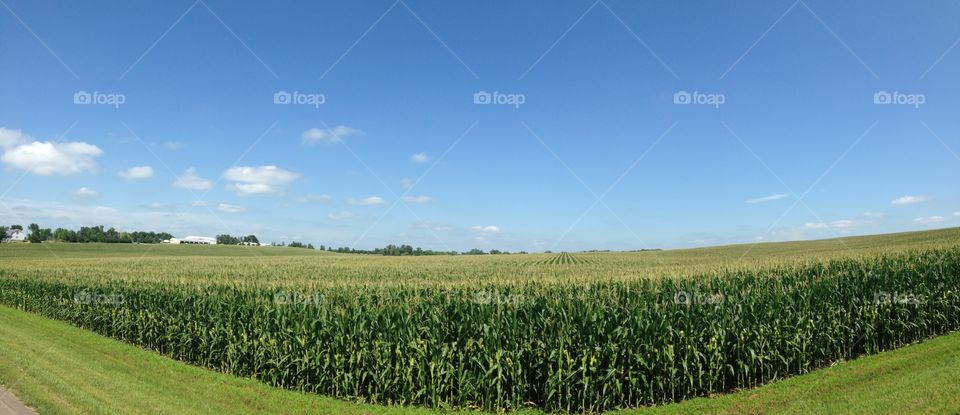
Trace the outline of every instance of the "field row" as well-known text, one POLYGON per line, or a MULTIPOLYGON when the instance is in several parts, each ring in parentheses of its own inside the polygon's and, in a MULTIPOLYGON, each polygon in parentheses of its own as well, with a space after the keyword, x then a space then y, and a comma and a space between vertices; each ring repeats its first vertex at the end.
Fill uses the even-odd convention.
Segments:
POLYGON ((536 264, 541 265, 566 265, 589 264, 594 264, 594 261, 586 259, 583 257, 567 253, 562 253, 544 260, 537 261, 536 264))
POLYGON ((755 385, 867 353, 873 353, 960 328, 960 248, 938 248, 867 257, 777 266, 754 270, 719 270, 691 277, 596 281, 590 284, 541 284, 537 281, 464 285, 310 285, 265 287, 228 283, 182 286, 152 279, 38 278, 0 271, 0 303, 49 316, 191 363, 287 388, 382 403, 502 410, 534 406, 547 411, 584 412, 662 403, 755 385))
POLYGON ((466 288, 490 285, 504 286, 590 284, 601 282, 633 282, 638 280, 717 274, 729 271, 813 264, 829 259, 862 258, 902 252, 907 249, 944 249, 960 245, 960 228, 935 231, 806 242, 730 246, 688 250, 626 253, 599 253, 415 257, 392 257, 322 253, 304 249, 274 247, 122 245, 88 244, 4 244, 0 252, 3 265, 0 274, 50 282, 104 284, 118 281, 188 287, 228 286, 262 289, 291 289, 307 291, 348 286, 362 287, 431 288, 466 288))

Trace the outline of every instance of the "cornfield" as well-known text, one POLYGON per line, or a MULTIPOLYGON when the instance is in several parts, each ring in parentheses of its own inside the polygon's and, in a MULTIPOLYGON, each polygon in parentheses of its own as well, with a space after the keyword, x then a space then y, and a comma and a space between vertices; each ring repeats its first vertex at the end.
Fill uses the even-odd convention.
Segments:
POLYGON ((0 302, 57 319, 200 366, 294 390, 389 404, 479 408, 490 411, 535 407, 551 412, 588 412, 661 403, 756 385, 868 353, 874 353, 960 328, 960 248, 947 248, 761 269, 724 270, 696 276, 575 284, 489 284, 471 288, 437 285, 324 287, 309 291, 222 284, 191 286, 145 281, 76 280, 25 278, 6 271, 0 272, 0 302))

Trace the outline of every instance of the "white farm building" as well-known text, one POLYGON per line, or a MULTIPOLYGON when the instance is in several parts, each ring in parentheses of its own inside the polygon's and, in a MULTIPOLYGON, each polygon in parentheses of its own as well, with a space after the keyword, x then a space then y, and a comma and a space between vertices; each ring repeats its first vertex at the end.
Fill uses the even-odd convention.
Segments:
POLYGON ((23 230, 11 229, 7 229, 4 239, 9 242, 22 242, 26 241, 26 234, 23 230))
POLYGON ((162 243, 177 244, 209 244, 213 245, 217 243, 216 239, 211 237, 195 236, 187 236, 181 239, 173 238, 166 240, 162 241, 162 243))

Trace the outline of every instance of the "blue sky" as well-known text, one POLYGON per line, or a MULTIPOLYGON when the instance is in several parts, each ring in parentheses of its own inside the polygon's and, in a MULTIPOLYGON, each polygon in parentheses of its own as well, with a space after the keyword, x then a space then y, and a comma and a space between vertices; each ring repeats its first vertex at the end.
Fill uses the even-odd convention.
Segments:
POLYGON ((954 2, 783 1, 703 3, 604 1, 532 2, 365 1, 240 4, 214 0, 100 4, 3 0, 0 10, 0 128, 0 222, 40 224, 47 227, 103 224, 129 230, 167 230, 179 236, 254 233, 266 240, 372 247, 401 242, 436 249, 564 250, 665 248, 879 233, 960 225, 960 117, 959 5, 954 2), (319 105, 274 103, 280 91, 323 100, 319 105), (483 105, 484 91, 496 102, 483 105))

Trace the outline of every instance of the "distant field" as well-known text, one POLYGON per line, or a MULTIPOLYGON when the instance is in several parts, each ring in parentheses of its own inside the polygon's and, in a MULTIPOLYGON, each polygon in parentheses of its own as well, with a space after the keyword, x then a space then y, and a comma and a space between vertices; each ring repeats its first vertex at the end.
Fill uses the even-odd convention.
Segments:
POLYGON ((199 366, 294 390, 378 403, 494 411, 532 409, 554 412, 592 412, 660 404, 756 386, 866 354, 878 353, 960 328, 960 228, 934 231, 804 242, 745 245, 655 252, 413 257, 390 257, 326 253, 294 248, 218 246, 12 244, 0 246, 0 302, 59 320, 199 366))
POLYGON ((0 247, 0 259, 5 260, 3 272, 39 279, 71 282, 144 281, 193 286, 224 285, 249 285, 263 288, 276 287, 315 289, 348 285, 373 286, 415 286, 476 287, 489 284, 500 285, 591 283, 603 281, 633 281, 642 279, 710 274, 733 269, 748 269, 819 262, 837 258, 855 258, 914 249, 960 246, 960 227, 943 230, 801 242, 774 243, 646 252, 461 256, 393 257, 331 253, 299 248, 191 245, 67 244, 5 244, 0 247))

